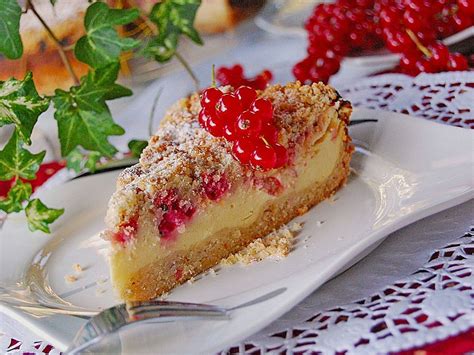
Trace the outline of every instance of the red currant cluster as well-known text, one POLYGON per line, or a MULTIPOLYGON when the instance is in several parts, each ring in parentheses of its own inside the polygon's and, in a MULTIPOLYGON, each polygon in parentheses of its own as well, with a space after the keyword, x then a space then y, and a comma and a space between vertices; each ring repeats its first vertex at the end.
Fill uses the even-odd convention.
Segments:
POLYGON ((212 87, 203 91, 201 98, 201 104, 202 108, 199 114, 199 122, 210 134, 216 137, 222 137, 233 144, 232 151, 235 158, 244 165, 249 165, 253 168, 264 171, 281 167, 287 164, 288 160, 287 149, 277 142, 278 133, 273 116, 273 106, 269 100, 257 97, 257 91, 247 86, 241 86, 232 93, 223 93, 218 88, 212 87))
POLYGON ((330 76, 339 71, 341 59, 347 55, 352 55, 364 50, 373 50, 384 46, 392 52, 401 53, 400 69, 407 74, 415 75, 421 72, 435 72, 447 70, 467 70, 467 59, 459 53, 450 53, 446 46, 436 41, 471 26, 474 22, 474 0, 336 0, 335 3, 317 5, 305 25, 309 42, 306 58, 296 64, 293 69, 294 77, 303 82, 328 81, 330 76))
POLYGON ((235 87, 244 86, 248 86, 257 90, 262 90, 266 88, 266 87, 273 78, 272 72, 268 70, 264 70, 259 74, 252 78, 247 78, 244 76, 244 72, 243 68, 239 63, 231 67, 219 67, 217 70, 216 77, 219 84, 223 86, 228 85, 235 87))

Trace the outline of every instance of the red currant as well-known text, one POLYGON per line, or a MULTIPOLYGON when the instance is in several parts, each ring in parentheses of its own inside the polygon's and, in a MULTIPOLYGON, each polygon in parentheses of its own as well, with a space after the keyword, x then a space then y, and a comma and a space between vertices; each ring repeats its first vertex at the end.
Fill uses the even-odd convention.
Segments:
POLYGON ((242 65, 238 64, 235 64, 231 69, 233 75, 238 78, 243 78, 244 74, 244 73, 242 65))
POLYGON ((261 119, 262 123, 268 123, 273 121, 273 108, 272 104, 269 100, 265 99, 258 99, 253 102, 253 103, 251 107, 251 111, 252 111, 258 115, 261 119))
POLYGON ((260 134, 262 127, 262 122, 259 116, 255 112, 249 111, 244 111, 239 117, 236 122, 235 131, 238 136, 247 137, 251 137, 255 138, 260 134))
POLYGON ((429 48, 431 52, 432 56, 432 61, 441 69, 447 68, 446 67, 448 62, 449 56, 449 51, 447 47, 443 44, 439 42, 429 48))
POLYGON ((231 142, 235 140, 237 137, 235 132, 235 128, 233 124, 231 123, 229 123, 225 125, 223 133, 223 137, 227 140, 231 142))
POLYGON ((274 168, 277 160, 277 156, 274 148, 265 144, 263 141, 259 141, 251 155, 250 160, 251 165, 255 168, 263 171, 267 171, 274 168))
MULTIPOLYGON (((200 124, 203 128, 205 128, 207 124, 207 122, 209 118, 212 114, 208 111, 213 109, 203 108, 199 113, 198 120, 200 124)), ((210 111, 215 115, 215 110, 214 111, 210 111)))
POLYGON ((257 94, 255 90, 248 86, 241 86, 236 90, 235 94, 239 99, 243 108, 246 109, 250 107, 250 106, 256 98, 257 94))
POLYGON ((285 166, 288 162, 288 154, 287 149, 283 146, 279 144, 274 144, 273 147, 276 153, 276 162, 274 168, 279 168, 285 166))
POLYGON ((208 108, 210 107, 215 108, 217 102, 223 94, 222 93, 219 89, 212 87, 203 91, 202 95, 201 96, 201 106, 204 108, 208 108))
POLYGON ((242 109, 241 104, 239 100, 235 95, 231 94, 225 94, 218 100, 216 108, 217 115, 221 120, 230 122, 230 121, 234 120, 238 113, 240 113, 242 109))
POLYGON ((458 11, 466 14, 467 15, 474 16, 474 0, 458 0, 457 3, 459 11, 458 9, 458 11))
POLYGON ((304 60, 299 62, 294 66, 292 70, 293 74, 298 81, 304 82, 307 80, 309 67, 307 62, 306 59, 304 60))
POLYGON ((246 79, 244 75, 244 68, 239 64, 237 64, 232 67, 227 68, 223 67, 218 68, 216 77, 218 81, 221 85, 230 85, 235 88, 241 86, 249 86, 252 88, 261 90, 265 89, 268 84, 272 79, 273 77, 272 73, 268 70, 264 70, 253 78, 246 79))
POLYGON ((447 66, 449 71, 460 71, 467 70, 468 68, 468 61, 466 57, 459 53, 451 53, 449 57, 448 62, 448 66, 447 66))
POLYGON ((457 13, 452 16, 454 17, 452 17, 458 31, 460 31, 469 27, 473 24, 473 20, 472 20, 471 16, 465 13, 461 12, 458 11, 457 13))
POLYGON ((232 148, 232 152, 234 156, 240 163, 244 164, 244 165, 249 163, 251 154, 252 154, 255 145, 253 140, 249 138, 238 138, 234 143, 232 148))
POLYGON ((225 122, 220 118, 214 115, 208 117, 206 124, 206 130, 212 135, 216 137, 222 137, 224 134, 225 122))
POLYGON ((261 135, 269 144, 273 144, 277 142, 278 136, 278 132, 274 125, 268 123, 262 126, 261 135))
POLYGON ((418 72, 432 73, 436 72, 436 68, 433 62, 430 61, 426 59, 421 59, 423 60, 420 60, 415 63, 415 67, 420 71, 418 72))

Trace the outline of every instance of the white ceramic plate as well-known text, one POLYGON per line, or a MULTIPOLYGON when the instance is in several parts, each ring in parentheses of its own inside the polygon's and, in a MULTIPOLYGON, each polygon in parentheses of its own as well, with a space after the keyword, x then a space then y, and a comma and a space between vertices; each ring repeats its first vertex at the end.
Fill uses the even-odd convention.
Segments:
MULTIPOLYGON (((474 132, 389 112, 356 110, 352 119, 375 119, 379 121, 355 125, 349 130, 358 148, 351 163, 354 171, 346 187, 336 194, 332 200, 323 202, 298 219, 304 226, 297 239, 294 249, 286 259, 278 262, 269 260, 247 266, 234 266, 217 269, 217 275, 203 275, 197 282, 179 287, 168 298, 175 300, 210 303, 231 307, 276 291, 274 297, 260 303, 234 311, 229 321, 198 321, 142 325, 130 328, 120 334, 120 342, 114 342, 115 349, 134 352, 192 353, 217 351, 252 334, 283 314, 326 281, 364 256, 393 231, 426 216, 473 198, 474 132)), ((1 311, 16 319, 60 349, 65 349, 84 320, 79 315, 94 313, 117 302, 109 283, 107 266, 103 256, 105 245, 96 235, 102 229, 107 200, 113 191, 117 172, 111 172, 67 182, 54 190, 41 193, 41 197, 48 205, 67 209, 64 215, 54 226, 51 235, 28 232, 24 218, 18 215, 8 219, 0 233, 0 261, 1 311), (73 263, 80 263, 85 268, 75 283, 67 283, 64 276, 74 274, 73 263)))

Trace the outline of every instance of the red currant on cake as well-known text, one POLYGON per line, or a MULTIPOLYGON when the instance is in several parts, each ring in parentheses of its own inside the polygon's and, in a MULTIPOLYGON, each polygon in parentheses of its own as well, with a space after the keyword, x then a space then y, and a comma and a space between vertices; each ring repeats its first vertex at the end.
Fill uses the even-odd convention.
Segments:
POLYGON ((276 164, 277 159, 277 155, 274 148, 260 140, 257 143, 255 149, 252 153, 250 158, 250 162, 253 167, 261 170, 266 171, 274 168, 276 164))
POLYGON ((273 107, 272 102, 264 98, 258 98, 257 91, 247 86, 240 86, 233 92, 222 93, 218 88, 211 88, 204 90, 201 96, 201 109, 198 116, 198 120, 202 128, 206 129, 213 137, 221 137, 232 144, 231 149, 233 157, 242 164, 257 170, 265 171, 284 166, 288 161, 288 154, 286 148, 278 143, 278 130, 275 124, 273 107))
POLYGON ((237 119, 235 127, 235 131, 238 136, 245 137, 256 138, 260 133, 262 129, 262 122, 260 116, 256 113, 248 110, 241 113, 237 119))

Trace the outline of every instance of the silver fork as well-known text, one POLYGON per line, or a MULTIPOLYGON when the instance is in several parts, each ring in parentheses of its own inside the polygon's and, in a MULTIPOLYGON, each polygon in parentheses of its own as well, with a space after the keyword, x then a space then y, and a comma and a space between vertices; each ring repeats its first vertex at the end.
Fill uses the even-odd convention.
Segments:
POLYGON ((108 335, 116 332, 123 327, 140 322, 148 320, 152 320, 156 323, 173 321, 178 319, 182 320, 187 319, 228 319, 230 313, 227 309, 212 305, 164 301, 153 300, 144 302, 130 302, 126 304, 122 304, 106 309, 90 319, 81 328, 76 335, 72 343, 66 351, 66 354, 77 354, 89 347, 99 342, 108 335))
POLYGON ((76 335, 72 343, 66 351, 66 354, 78 354, 92 345, 96 344, 108 335, 116 332, 123 327, 139 322, 148 320, 157 323, 177 320, 198 319, 219 319, 224 320, 229 319, 230 312, 255 305, 264 302, 280 295, 286 292, 287 288, 283 287, 269 292, 258 297, 229 308, 225 308, 213 305, 154 300, 141 302, 130 302, 127 304, 122 304, 106 309, 90 319, 81 328, 76 335))

